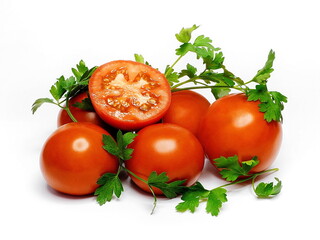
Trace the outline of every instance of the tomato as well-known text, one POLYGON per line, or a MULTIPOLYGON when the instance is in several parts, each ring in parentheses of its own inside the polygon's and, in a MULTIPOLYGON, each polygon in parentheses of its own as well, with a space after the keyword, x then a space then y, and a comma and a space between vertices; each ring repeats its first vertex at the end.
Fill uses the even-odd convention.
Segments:
MULTIPOLYGON (((95 111, 88 111, 74 106, 74 104, 78 102, 81 103, 84 99, 88 98, 88 96, 87 92, 82 92, 69 100, 69 108, 72 114, 76 119, 77 121, 82 122, 90 122, 97 125, 102 126, 106 125, 105 124, 95 111)), ((73 121, 65 110, 61 109, 58 116, 57 125, 61 126, 67 123, 73 122, 73 121)))
POLYGON ((189 130, 196 135, 198 130, 199 124, 202 118, 210 106, 210 102, 206 98, 200 94, 193 91, 185 90, 184 91, 172 92, 171 105, 166 113, 163 118, 163 123, 173 123, 183 127, 189 130))
POLYGON ((258 159, 260 163, 252 169, 251 173, 266 170, 272 164, 276 157, 280 147, 282 138, 282 128, 281 123, 274 121, 269 123, 264 120, 264 114, 258 110, 259 101, 247 101, 247 97, 243 94, 232 94, 221 98, 214 102, 209 108, 201 123, 201 127, 199 131, 199 138, 205 150, 206 155, 211 161, 222 156, 227 157, 237 155, 240 162, 252 159, 255 155, 258 159))
POLYGON ((68 123, 58 128, 46 141, 42 149, 40 160, 40 164, 42 173, 49 186, 60 192, 73 195, 84 195, 93 193, 98 186, 96 182, 101 175, 107 172, 117 172, 118 167, 118 163, 117 159, 102 148, 102 134, 110 135, 109 133, 100 127, 91 123, 68 123))
MULTIPOLYGON (((82 92, 69 100, 69 108, 72 114, 78 122, 89 122, 97 125, 103 128, 109 132, 112 136, 116 136, 117 129, 114 128, 104 122, 94 110, 84 110, 80 108, 74 106, 74 104, 78 102, 80 103, 85 99, 89 97, 87 92, 82 92)), ((62 109, 59 111, 57 123, 58 127, 63 125, 67 123, 73 122, 73 121, 65 110, 62 109)))
POLYGON ((167 80, 161 72, 147 65, 137 62, 120 60, 110 62, 98 67, 92 75, 89 82, 89 92, 93 106, 101 118, 110 125, 123 130, 137 130, 160 120, 169 107, 171 99, 171 93, 169 84, 167 80))
MULTIPOLYGON (((194 184, 200 175, 204 164, 204 151, 199 141, 191 132, 186 129, 174 124, 164 123, 161 123, 148 126, 139 131, 138 135, 128 147, 134 149, 131 159, 125 161, 126 168, 133 172, 133 173, 146 180, 151 173, 151 172, 155 171, 159 174, 165 171, 170 180, 168 181, 186 180, 185 184, 188 186, 194 184)), ((133 182, 142 189, 148 192, 151 192, 147 185, 140 180, 130 175, 133 182)), ((163 194, 159 189, 155 188, 154 191, 157 194, 163 194)))

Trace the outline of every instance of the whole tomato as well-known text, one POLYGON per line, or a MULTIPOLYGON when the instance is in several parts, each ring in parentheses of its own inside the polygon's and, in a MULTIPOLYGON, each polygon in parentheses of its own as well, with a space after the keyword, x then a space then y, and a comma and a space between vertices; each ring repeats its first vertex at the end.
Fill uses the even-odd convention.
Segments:
POLYGON ((68 123, 58 128, 46 141, 42 149, 40 160, 41 171, 48 185, 60 192, 73 195, 84 195, 93 193, 98 186, 96 183, 99 177, 106 172, 111 172, 116 173, 118 168, 118 162, 116 158, 103 149, 102 136, 104 134, 109 135, 109 133, 100 127, 90 123, 79 123, 68 123))
POLYGON ((282 136, 282 127, 280 122, 273 121, 268 123, 264 118, 264 114, 258 110, 259 101, 247 101, 247 97, 243 94, 232 94, 221 98, 214 102, 209 108, 201 123, 198 136, 205 150, 205 152, 210 161, 222 156, 227 157, 237 155, 240 162, 252 159, 255 155, 258 159, 260 163, 251 170, 252 173, 266 170, 274 161, 278 153, 281 144, 282 136))
POLYGON ((188 90, 182 90, 184 91, 173 92, 172 94, 170 107, 162 119, 164 123, 173 123, 183 127, 189 130, 196 135, 199 127, 199 124, 201 120, 210 106, 210 102, 206 98, 200 94, 196 92, 188 90))
MULTIPOLYGON (((169 181, 186 180, 185 185, 189 186, 195 183, 202 171, 204 163, 204 154, 203 149, 199 141, 191 132, 184 128, 174 124, 164 123, 160 123, 158 124, 150 125, 139 131, 138 135, 129 146, 129 147, 134 149, 131 159, 125 161, 126 168, 143 179, 147 180, 149 175, 155 170, 158 174, 165 172, 169 178, 169 181)), ((150 193, 150 190, 148 186, 140 180, 130 175, 133 182, 142 189, 150 193)), ((163 194, 159 189, 155 188, 153 189, 156 194, 163 194)))

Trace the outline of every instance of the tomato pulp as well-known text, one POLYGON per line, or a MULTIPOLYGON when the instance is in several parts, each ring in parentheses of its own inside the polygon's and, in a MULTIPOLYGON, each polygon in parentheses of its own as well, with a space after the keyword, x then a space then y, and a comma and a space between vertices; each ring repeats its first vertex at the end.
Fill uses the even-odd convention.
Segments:
POLYGON ((110 62, 98 67, 92 75, 89 82, 89 92, 92 103, 96 111, 103 120, 112 126, 124 130, 136 130, 156 122, 160 120, 169 107, 171 100, 171 92, 169 84, 167 80, 161 72, 147 65, 137 62, 120 60, 110 62))
POLYGON ((118 163, 117 159, 102 148, 102 134, 110 135, 109 133, 100 127, 90 123, 79 123, 68 123, 58 128, 47 140, 44 145, 41 153, 40 162, 42 173, 49 186, 60 192, 73 195, 84 195, 93 193, 98 186, 96 183, 99 177, 106 172, 111 172, 116 173, 118 168, 118 163))
POLYGON ((243 94, 232 94, 221 98, 214 102, 209 108, 201 123, 201 127, 198 136, 205 150, 206 155, 211 161, 222 156, 227 157, 237 155, 240 162, 252 159, 255 155, 258 159, 260 163, 252 169, 251 172, 259 172, 267 169, 275 159, 280 148, 282 137, 282 128, 281 123, 274 121, 268 123, 264 118, 264 114, 260 112, 258 106, 260 102, 256 101, 247 101, 247 97, 243 94))
POLYGON ((206 98, 200 94, 196 92, 187 90, 182 90, 184 91, 173 92, 172 95, 170 107, 166 113, 163 118, 163 123, 173 123, 183 127, 189 130, 194 134, 197 135, 199 124, 201 120, 210 106, 210 102, 206 98))
MULTIPOLYGON (((158 174, 165 172, 169 178, 169 181, 186 180, 185 185, 189 186, 195 183, 202 171, 204 163, 204 154, 203 149, 199 141, 191 132, 184 128, 174 124, 164 123, 161 123, 148 126, 139 131, 138 135, 129 146, 129 147, 134 149, 131 159, 125 161, 126 168, 143 179, 147 180, 149 175, 155 170, 158 174)), ((145 191, 150 192, 150 190, 148 186, 140 180, 130 175, 131 178, 135 184, 145 191)), ((163 194, 160 190, 154 187, 153 191, 157 194, 163 194)))

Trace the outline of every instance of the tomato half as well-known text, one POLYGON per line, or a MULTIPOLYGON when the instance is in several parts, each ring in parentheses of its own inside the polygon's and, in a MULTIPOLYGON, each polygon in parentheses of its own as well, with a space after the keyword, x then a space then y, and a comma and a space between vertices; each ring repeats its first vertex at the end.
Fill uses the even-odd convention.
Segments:
MULTIPOLYGON (((148 126, 139 131, 138 135, 129 147, 134 149, 131 159, 125 161, 126 168, 145 180, 147 179, 151 172, 155 171, 159 174, 166 171, 169 181, 182 180, 186 180, 185 184, 188 186, 194 184, 200 175, 204 164, 204 151, 199 141, 191 132, 184 128, 174 124, 164 123, 161 123, 148 126)), ((146 184, 131 175, 131 178, 135 184, 145 191, 150 192, 150 190, 146 184)), ((159 189, 155 188, 154 191, 157 194, 163 194, 159 189)))
MULTIPOLYGON (((78 102, 81 103, 84 99, 88 98, 88 93, 86 92, 82 92, 69 100, 69 104, 68 105, 71 112, 78 122, 90 122, 97 125, 102 126, 106 125, 102 119, 101 119, 95 111, 84 110, 74 106, 74 104, 78 102)), ((73 122, 66 111, 62 109, 61 109, 58 116, 57 123, 58 127, 63 125, 67 123, 73 122)))
POLYGON ((206 155, 211 161, 222 156, 227 157, 237 155, 240 162, 252 159, 255 155, 258 159, 260 163, 252 169, 252 172, 257 172, 265 170, 273 163, 278 153, 281 144, 282 136, 282 128, 281 123, 274 121, 269 123, 264 120, 264 114, 258 110, 259 101, 247 101, 247 97, 243 94, 232 94, 221 98, 214 102, 209 108, 207 113, 204 117, 199 132, 199 138, 205 150, 206 155))
POLYGON ((49 186, 60 192, 73 195, 84 195, 93 193, 98 186, 96 182, 101 175, 107 172, 117 172, 118 167, 118 163, 117 159, 102 148, 102 134, 110 135, 109 133, 100 127, 90 123, 79 123, 69 123, 62 126, 55 131, 47 140, 44 145, 41 153, 40 162, 42 173, 49 186))
POLYGON ((120 60, 110 62, 98 67, 91 77, 89 83, 89 92, 92 103, 96 111, 103 120, 114 127, 124 130, 136 130, 156 122, 160 120, 169 107, 171 99, 171 93, 169 83, 162 73, 155 69, 147 65, 137 62, 120 60))
POLYGON ((200 94, 193 91, 185 90, 183 91, 173 92, 172 95, 170 107, 166 113, 163 118, 163 123, 173 123, 183 127, 189 130, 196 135, 199 127, 199 124, 201 120, 210 106, 210 102, 206 98, 200 94))

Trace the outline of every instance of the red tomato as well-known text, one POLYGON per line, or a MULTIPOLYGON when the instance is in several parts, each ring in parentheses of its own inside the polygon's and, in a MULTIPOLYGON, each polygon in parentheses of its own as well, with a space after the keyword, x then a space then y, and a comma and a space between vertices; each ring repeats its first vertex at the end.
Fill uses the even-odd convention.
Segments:
MULTIPOLYGON (((69 108, 72 114, 76 119, 79 122, 90 122, 97 125, 104 127, 105 124, 95 111, 87 111, 74 106, 73 105, 78 102, 82 102, 85 98, 89 98, 87 92, 83 92, 70 99, 69 102, 69 108)), ((73 122, 66 111, 61 109, 58 116, 57 125, 61 126, 67 123, 73 122)))
POLYGON ((187 90, 183 90, 185 91, 172 92, 171 105, 166 113, 163 118, 163 123, 173 123, 183 127, 189 130, 196 135, 198 130, 199 124, 203 116, 204 116, 210 105, 210 103, 205 97, 198 93, 187 90))
MULTIPOLYGON (((204 164, 204 154, 203 149, 198 139, 189 131, 175 124, 164 123, 161 123, 148 126, 139 131, 138 135, 129 147, 134 149, 131 159, 125 161, 125 167, 146 181, 151 172, 155 171, 159 174, 166 171, 169 181, 186 180, 185 184, 188 186, 194 184, 200 175, 204 164)), ((132 176, 131 178, 135 184, 145 191, 150 192, 150 190, 146 184, 132 176)), ((162 192, 156 188, 154 190, 156 194, 162 194, 162 192)))
POLYGON ((237 155, 240 162, 252 159, 254 156, 258 156, 259 164, 252 169, 251 172, 257 172, 265 170, 272 164, 275 159, 281 144, 282 136, 282 130, 281 123, 274 121, 269 123, 264 120, 264 114, 260 112, 258 106, 260 102, 247 101, 247 97, 243 94, 232 94, 221 98, 214 102, 210 107, 207 113, 204 117, 199 132, 199 138, 205 150, 206 155, 211 161, 222 156, 227 157, 237 155))
POLYGON ((89 123, 79 123, 69 123, 64 125, 59 128, 48 138, 43 147, 40 160, 40 164, 43 175, 49 186, 56 190, 67 194, 76 195, 84 195, 93 193, 98 186, 96 182, 101 175, 107 172, 111 172, 116 173, 118 168, 118 163, 117 159, 102 148, 102 134, 109 135, 107 131, 96 125, 89 123))
POLYGON ((170 87, 167 80, 163 74, 149 66, 141 63, 130 61, 122 61, 120 60, 107 63, 97 68, 91 77, 89 83, 89 92, 93 106, 101 118, 110 125, 123 130, 137 130, 160 120, 169 107, 171 99, 171 94, 170 87))

